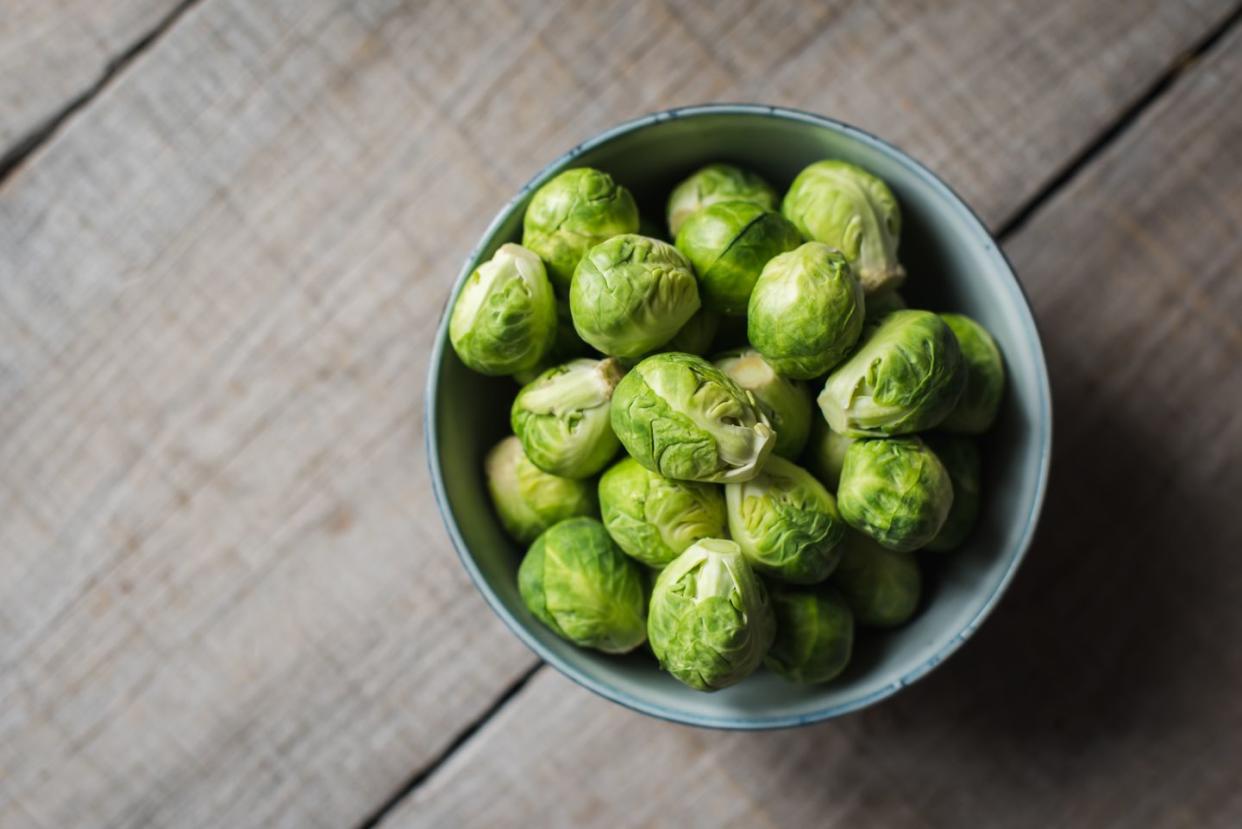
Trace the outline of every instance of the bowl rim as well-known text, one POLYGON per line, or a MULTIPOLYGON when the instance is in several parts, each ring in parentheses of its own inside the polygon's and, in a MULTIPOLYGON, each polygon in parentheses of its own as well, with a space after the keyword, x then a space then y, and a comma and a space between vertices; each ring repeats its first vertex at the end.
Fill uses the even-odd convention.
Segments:
POLYGON ((432 345, 424 398, 424 435, 425 451, 438 510, 461 563, 489 606, 530 650, 575 683, 629 709, 670 722, 726 730, 767 730, 802 726, 841 716, 877 703, 927 675, 961 647, 991 613, 1013 579, 1032 542, 1044 502, 1050 470, 1052 439, 1052 394, 1042 342, 1030 301, 1013 267, 994 235, 965 200, 926 166, 895 145, 861 129, 825 116, 792 108, 748 103, 706 103, 653 112, 615 125, 572 147, 541 168, 496 214, 468 254, 447 296, 432 345), (884 153, 896 156, 943 198, 958 205, 999 256, 1006 270, 1002 284, 1017 299, 1028 342, 1033 342, 1038 391, 1039 464, 1035 490, 1022 534, 1011 550, 1006 569, 974 616, 944 645, 893 682, 868 694, 803 714, 755 717, 739 716, 704 716, 670 708, 630 695, 597 680, 546 647, 508 609, 485 580, 458 529, 445 491, 439 457, 435 409, 451 304, 482 249, 525 197, 581 154, 630 133, 670 120, 707 115, 741 115, 784 120, 827 128, 884 153))

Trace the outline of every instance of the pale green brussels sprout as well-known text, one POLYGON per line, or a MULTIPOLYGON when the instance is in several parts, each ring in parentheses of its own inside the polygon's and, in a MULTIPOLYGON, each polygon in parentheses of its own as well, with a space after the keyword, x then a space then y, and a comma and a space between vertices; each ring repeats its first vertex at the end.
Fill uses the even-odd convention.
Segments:
POLYGON ((868 329, 861 344, 848 360, 831 372, 818 399, 822 413, 833 431, 854 437, 899 435, 927 430, 938 425, 955 406, 965 383, 965 370, 956 338, 940 316, 927 311, 902 310, 889 313, 877 326, 868 329))
POLYGON ((955 407, 939 426, 942 430, 967 434, 979 434, 989 429, 996 419, 1005 385, 1005 371, 1001 353, 993 338, 980 324, 961 314, 946 313, 939 315, 953 332, 959 345, 966 370, 965 387, 955 407))
POLYGON ((559 636, 575 644, 609 653, 625 653, 641 645, 646 639, 645 611, 646 591, 641 567, 618 549, 602 525, 592 518, 579 517, 561 521, 540 535, 528 550, 518 570, 519 593, 530 612, 559 636))
POLYGON ((897 256, 901 225, 900 206, 886 183, 857 166, 838 160, 826 160, 811 164, 798 174, 784 198, 781 210, 806 238, 828 244, 844 253, 868 296, 899 286, 906 276, 897 256))
POLYGON ((648 635, 651 647, 662 668, 687 685, 701 691, 714 691, 734 684, 751 674, 760 665, 774 637, 774 619, 766 590, 734 542, 718 539, 702 539, 688 548, 660 573, 650 600, 648 635))
POLYGON ((835 432, 829 427, 822 417, 815 417, 810 439, 806 452, 805 463, 809 470, 832 492, 837 490, 846 452, 855 439, 835 432))
POLYGON ((553 346, 556 334, 556 306, 554 294, 543 264, 534 253, 516 244, 505 244, 500 247, 489 261, 476 268, 467 279, 455 301, 449 324, 450 342, 464 364, 475 371, 492 376, 511 374, 532 368, 540 362, 553 346))
POLYGON ((509 436, 496 445, 485 458, 485 470, 488 489, 498 516, 509 535, 521 543, 528 544, 546 529, 564 519, 581 516, 594 516, 598 514, 595 489, 590 482, 561 477, 544 472, 528 460, 517 437, 509 436))
POLYGON ((647 468, 672 479, 722 483, 749 480, 759 472, 771 451, 776 437, 749 392, 742 389, 718 369, 698 356, 681 353, 664 353, 645 358, 621 380, 613 396, 611 415, 612 429, 631 456, 647 468))
POLYGON ((862 289, 841 253, 820 242, 808 242, 792 251, 776 256, 767 263, 754 287, 749 303, 748 332, 751 344, 782 374, 797 379, 811 379, 822 375, 843 360, 857 341, 863 329, 864 301, 862 289))
POLYGON ((568 292, 575 267, 588 249, 616 235, 635 233, 639 226, 639 214, 632 195, 605 172, 584 167, 564 171, 541 186, 532 197, 524 216, 522 244, 536 253, 546 264, 550 278, 562 294, 568 292))
POLYGON ((614 237, 590 249, 582 258, 575 272, 570 291, 570 306, 575 328, 584 341, 605 354, 630 359, 652 352, 672 339, 700 308, 697 281, 690 263, 671 244, 633 234, 614 237))
POLYGON ((849 663, 854 639, 854 617, 849 605, 837 591, 829 589, 813 591, 778 588, 772 590, 770 594, 776 621, 776 636, 763 663, 775 673, 795 682, 811 684, 828 682, 841 674, 849 663))
POLYGON ((893 627, 908 621, 917 610, 922 589, 922 579, 917 559, 913 553, 890 550, 861 534, 852 532, 844 539, 842 558, 830 582, 840 593, 853 612, 855 621, 861 625, 875 627, 893 627))
POLYGON ((904 438, 858 440, 846 452, 837 494, 839 511, 847 523, 890 549, 908 551, 922 547, 934 538, 944 524, 954 499, 953 489, 947 470, 932 450, 916 437, 904 438))
POLYGON ((776 433, 773 453, 788 458, 795 458, 802 452, 810 432, 814 409, 809 391, 804 384, 781 376, 762 355, 752 349, 741 349, 718 356, 713 363, 744 389, 753 394, 759 407, 776 433))
POLYGON ((826 579, 838 563, 840 553, 838 547, 846 531, 834 498, 810 473, 782 458, 775 456, 769 458, 759 475, 747 482, 726 484, 725 488, 729 533, 748 560, 759 572, 795 584, 814 584, 826 579))
POLYGON ((577 359, 546 371, 519 392, 511 407, 511 425, 529 459, 544 471, 564 477, 583 478, 596 474, 612 459, 620 445, 610 426, 610 402, 624 370, 615 360, 577 359))
POLYGON ((612 537, 624 552, 646 565, 656 568, 664 567, 693 543, 699 539, 725 536, 726 518, 724 494, 717 485, 668 479, 644 467, 632 458, 625 458, 606 471, 600 480, 598 490, 604 524, 612 537))
POLYGON ((676 237, 683 223, 693 215, 712 204, 723 201, 746 201, 766 210, 776 210, 777 193, 769 184, 756 174, 733 165, 722 163, 714 163, 701 168, 678 184, 670 194, 667 209, 667 218, 670 237, 676 237))
POLYGON ((699 278, 701 298, 705 307, 727 315, 741 316, 747 313, 750 294, 766 263, 775 256, 798 247, 803 242, 796 228, 780 214, 745 201, 725 201, 714 203, 685 220, 676 236, 676 246, 693 265, 699 278))
POLYGON ((867 296, 865 312, 865 325, 871 325, 876 324, 891 312, 906 309, 908 306, 901 294, 896 290, 887 290, 875 295, 867 296))
POLYGON ((661 351, 672 351, 700 355, 704 354, 710 349, 720 325, 720 316, 702 307, 662 348, 661 351))
POLYGON ((926 549, 941 552, 951 550, 961 545, 973 530, 979 512, 981 482, 981 460, 978 448, 974 441, 968 437, 935 434, 926 436, 925 441, 944 465, 952 485, 953 501, 945 522, 936 536, 926 545, 926 549))

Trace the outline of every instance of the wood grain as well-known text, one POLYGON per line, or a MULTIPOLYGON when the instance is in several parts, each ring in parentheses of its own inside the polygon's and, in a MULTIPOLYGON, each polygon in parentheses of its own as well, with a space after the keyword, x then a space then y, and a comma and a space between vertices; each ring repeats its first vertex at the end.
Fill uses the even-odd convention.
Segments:
POLYGON ((0 14, 0 157, 92 87, 103 77, 111 63, 157 27, 161 20, 178 6, 178 0, 6 0, 0 14))
POLYGON ((795 731, 753 735, 710 732, 662 724, 600 700, 547 668, 384 824, 388 827, 467 825, 611 826, 630 825, 957 827, 1142 826, 1234 827, 1242 823, 1237 763, 1242 747, 1242 602, 1242 571, 1237 562, 1242 530, 1235 513, 1242 482, 1242 114, 1242 33, 1241 29, 1222 42, 1092 166, 1052 199, 1006 247, 1039 313, 1053 378, 1058 421, 1053 480, 1040 536, 1010 594, 971 644, 932 676, 878 707, 826 724, 795 731))
POLYGON ((0 190, 0 550, 0 825, 200 826, 237 825, 339 826, 359 820, 427 763, 533 662, 469 587, 438 523, 423 467, 421 395, 431 330, 457 266, 494 211, 541 163, 600 128, 651 109, 709 99, 755 99, 819 110, 891 136, 944 173, 994 223, 1003 220, 1227 10, 1224 2, 828 4, 666 3, 541 4, 203 0, 0 190))

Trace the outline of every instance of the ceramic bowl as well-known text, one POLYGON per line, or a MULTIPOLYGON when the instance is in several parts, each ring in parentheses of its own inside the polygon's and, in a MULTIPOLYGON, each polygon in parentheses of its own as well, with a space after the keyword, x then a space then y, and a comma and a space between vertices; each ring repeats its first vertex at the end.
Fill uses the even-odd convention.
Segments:
POLYGON ((869 633, 858 642, 852 663, 840 679, 823 686, 797 686, 763 669, 735 686, 709 695, 689 689, 659 670, 648 651, 613 658, 570 645, 539 624, 520 602, 515 576, 523 551, 505 536, 492 510, 482 475, 484 453, 508 432, 508 411, 517 387, 510 378, 484 378, 466 369, 448 345, 446 313, 441 320, 430 361, 426 401, 426 442, 434 494, 461 562, 491 607, 526 645, 572 680, 608 699, 650 715, 692 725, 742 729, 786 727, 823 720, 870 705, 913 683, 946 659, 979 627, 1010 582, 1033 536, 1048 477, 1052 422, 1049 384, 1037 329, 1017 279, 994 239, 965 203, 929 170, 894 146, 850 126, 808 113, 754 105, 705 105, 653 114, 611 129, 570 150, 547 166, 502 208, 464 264, 448 296, 455 296, 469 273, 505 242, 520 240, 523 213, 532 192, 559 171, 574 166, 598 167, 632 190, 643 214, 663 223, 664 201, 673 184, 704 163, 726 159, 756 170, 783 192, 799 169, 822 158, 848 159, 889 183, 902 205, 904 225, 899 256, 910 274, 903 292, 911 306, 964 312, 984 324, 997 340, 1007 361, 1008 385, 999 423, 984 440, 984 500, 979 525, 964 547, 950 554, 924 554, 926 587, 920 612, 909 624, 888 633, 869 633))

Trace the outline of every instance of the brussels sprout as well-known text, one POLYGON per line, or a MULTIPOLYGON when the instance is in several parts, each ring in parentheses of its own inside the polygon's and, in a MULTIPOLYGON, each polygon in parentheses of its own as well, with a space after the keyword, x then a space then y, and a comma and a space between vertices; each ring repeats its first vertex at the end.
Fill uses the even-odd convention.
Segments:
POLYGON ((989 429, 995 420, 1004 391, 1005 371, 1001 353, 991 335, 978 323, 964 315, 947 313, 939 315, 953 332, 959 345, 966 370, 965 386, 956 406, 939 426, 942 430, 967 434, 979 434, 989 429))
POLYGON ((518 393, 511 410, 511 425, 529 459, 546 472, 568 478, 586 478, 599 472, 616 453, 619 443, 610 426, 610 402, 622 374, 622 367, 614 360, 578 359, 546 371, 518 393))
POLYGON ((796 228, 781 215, 745 201, 725 201, 716 203, 691 216, 682 226, 676 237, 676 246, 693 265, 699 278, 701 295, 705 307, 729 315, 741 316, 747 313, 750 296, 755 283, 767 262, 777 255, 797 248, 803 242, 796 228))
POLYGON ((856 441, 846 452, 837 494, 839 509, 846 522, 890 549, 908 551, 922 547, 934 538, 943 525, 954 500, 952 484, 944 466, 932 450, 916 437, 895 439, 868 439, 856 441))
POLYGON ((702 355, 710 349, 720 324, 720 316, 711 311, 701 308, 660 350, 702 355))
POLYGON ((817 584, 829 576, 839 559, 838 546, 846 530, 833 496, 809 473, 783 458, 774 456, 769 458, 761 473, 750 481, 725 485, 729 533, 748 560, 760 572, 794 584, 817 584))
POLYGON ((546 264, 550 278, 562 293, 568 292, 575 267, 588 249, 616 235, 634 233, 639 227, 638 209, 630 192, 602 171, 584 167, 566 170, 542 185, 534 194, 524 216, 522 244, 540 256, 546 264))
POLYGON ((810 591, 779 588, 771 591, 771 599, 776 621, 776 636, 763 663, 772 671, 792 681, 811 684, 828 682, 841 674, 851 657, 854 634, 854 618, 849 606, 841 595, 834 590, 810 591))
POLYGON ((676 237, 683 223, 693 215, 704 208, 721 201, 744 201, 752 203, 766 210, 776 210, 777 192, 758 175, 730 164, 712 163, 700 169, 678 184, 670 194, 667 210, 667 218, 670 237, 676 237))
POLYGON ((981 459, 976 443, 969 438, 950 435, 928 435, 925 442, 933 450, 944 466, 950 479, 953 493, 952 505, 945 521, 938 534, 926 545, 926 549, 934 551, 948 551, 960 546, 973 530, 978 514, 980 499, 981 459))
POLYGON ((530 612, 562 638, 581 646, 594 648, 607 653, 625 653, 645 642, 645 586, 640 567, 618 549, 602 525, 594 519, 581 517, 561 521, 540 535, 530 547, 519 568, 518 579, 519 593, 530 612))
POLYGON ((701 357, 681 353, 664 353, 646 358, 623 378, 612 397, 611 420, 613 431, 627 450, 641 465, 671 479, 713 482, 746 481, 758 474, 772 449, 775 436, 750 394, 701 357))
POLYGON ((528 460, 517 437, 509 436, 499 443, 486 455, 485 468, 488 489, 498 516, 509 535, 523 544, 528 544, 547 528, 564 519, 580 516, 593 516, 598 514, 595 489, 589 482, 560 477, 544 472, 528 460))
POLYGON ((905 269, 898 263, 897 252, 901 226, 900 207, 889 187, 880 179, 858 167, 843 161, 826 160, 812 164, 798 174, 784 198, 781 210, 806 238, 825 243, 843 252, 868 296, 899 286, 905 277, 905 269))
POLYGON ((845 358, 860 336, 864 320, 864 302, 862 289, 842 255, 825 244, 810 242, 768 261, 754 287, 749 304, 748 330, 750 342, 782 374, 797 379, 809 379, 822 375, 845 358))
POLYGON ((893 627, 903 623, 913 616, 918 607, 922 586, 922 579, 917 560, 913 553, 886 549, 862 534, 850 532, 844 540, 842 557, 830 583, 838 589, 850 607, 858 624, 876 627, 893 627))
POLYGON ((850 358, 830 374, 818 399, 819 405, 832 431, 854 437, 896 435, 922 431, 938 425, 955 406, 965 381, 965 371, 956 339, 947 325, 934 313, 916 310, 893 311, 865 334, 863 342, 850 358))
POLYGON ((865 325, 871 325, 876 324, 891 312, 906 309, 907 305, 901 294, 896 290, 887 290, 878 294, 867 296, 865 312, 865 325))
POLYGON ((667 343, 700 308, 697 281, 690 264, 676 248, 666 243, 632 234, 615 237, 592 248, 584 255, 575 272, 570 291, 570 306, 575 328, 583 340, 603 353, 623 358, 640 357, 667 343))
POLYGON ((694 542, 704 538, 725 536, 726 523, 725 500, 720 488, 711 484, 671 480, 647 469, 632 458, 625 458, 606 471, 599 481, 599 497, 604 523, 612 537, 625 553, 651 567, 664 567, 694 542))
POLYGON ((717 690, 736 683, 758 668, 774 637, 774 621, 766 590, 734 542, 718 539, 702 539, 688 548, 660 573, 651 598, 647 629, 651 647, 662 668, 687 685, 701 691, 717 690))
POLYGON ((846 451, 855 439, 832 431, 822 417, 815 417, 807 450, 805 462, 810 471, 832 492, 837 490, 846 451))
POLYGON ((556 302, 543 264, 534 253, 516 244, 505 244, 500 247, 489 261, 481 265, 469 276, 455 301, 449 324, 450 342, 464 364, 475 371, 494 376, 510 374, 532 368, 541 361, 553 346, 556 333, 556 302))
POLYGON ((805 446, 810 432, 813 407, 809 391, 804 384, 781 377, 757 351, 745 349, 727 353, 718 357, 713 363, 742 388, 753 393, 761 412, 765 415, 776 434, 773 452, 787 458, 796 458, 805 446))

